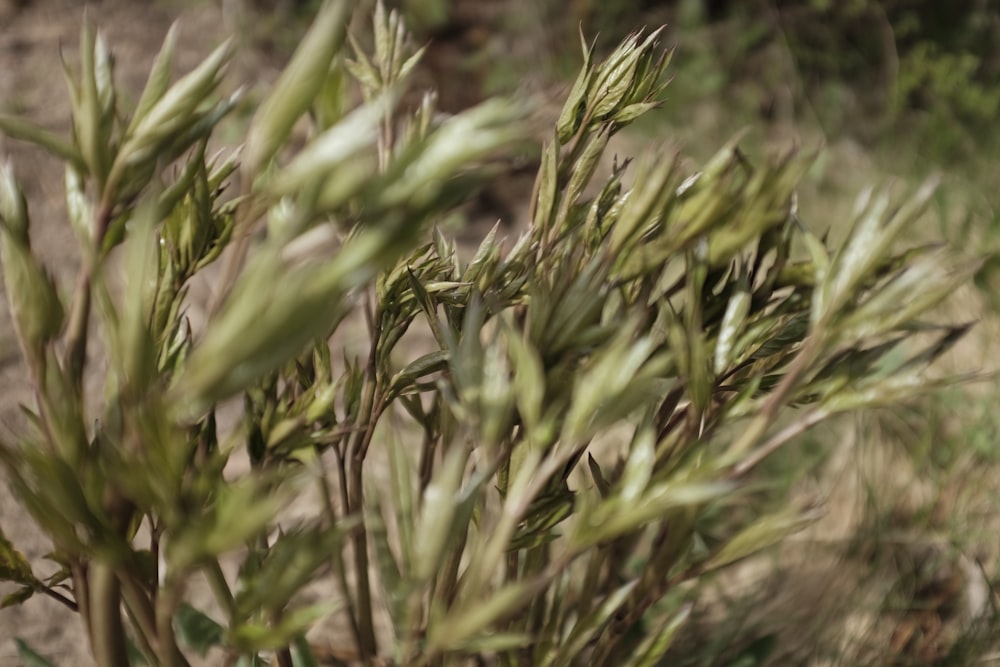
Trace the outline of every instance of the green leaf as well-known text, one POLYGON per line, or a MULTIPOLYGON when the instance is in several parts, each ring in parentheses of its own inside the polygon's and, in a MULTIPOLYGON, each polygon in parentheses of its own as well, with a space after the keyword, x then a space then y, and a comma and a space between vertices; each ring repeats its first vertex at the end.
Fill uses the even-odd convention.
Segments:
POLYGON ((395 395, 404 392, 418 380, 447 368, 449 356, 446 351, 440 350, 422 356, 410 363, 403 369, 395 374, 390 381, 389 386, 390 394, 395 395))
POLYGON ((650 356, 657 344, 651 337, 634 338, 635 323, 625 322, 621 327, 615 339, 608 345, 596 352, 587 367, 581 370, 574 382, 572 402, 564 423, 563 438, 570 443, 584 442, 597 431, 626 416, 653 396, 653 383, 640 381, 640 372, 647 372, 653 375, 662 370, 664 359, 659 356, 650 356))
POLYGON ((610 128, 605 127, 595 134, 588 136, 580 156, 573 165, 568 181, 563 191, 556 222, 561 232, 569 228, 573 217, 569 214, 572 207, 577 204, 586 187, 590 182, 611 136, 610 128))
POLYGON ((236 596, 236 604, 246 617, 264 613, 278 613, 287 606, 294 596, 311 581, 321 574, 330 561, 330 554, 341 552, 345 530, 354 525, 355 521, 345 521, 332 528, 308 524, 290 529, 274 540, 253 575, 244 579, 243 588, 236 596))
POLYGON ((484 349, 482 372, 482 379, 480 385, 480 431, 483 444, 489 447, 500 444, 509 431, 515 402, 514 390, 511 381, 510 363, 505 351, 495 342, 484 349))
POLYGON ((37 582, 30 565, 24 555, 14 547, 0 528, 0 581, 11 581, 28 586, 34 586, 37 582))
POLYGON ((399 81, 405 79, 413 70, 420 61, 427 50, 426 44, 415 52, 404 61, 399 69, 398 77, 399 81))
POLYGON ((270 667, 269 663, 261 658, 255 651, 251 656, 241 655, 233 667, 270 667))
POLYGON ((443 348, 447 346, 447 341, 444 335, 437 313, 437 307, 421 279, 407 266, 407 273, 410 288, 425 317, 437 344, 443 348))
POLYGON ((612 118, 615 124, 620 127, 630 123, 652 110, 662 106, 662 102, 642 102, 640 103, 635 103, 625 106, 616 112, 612 118))
POLYGON ((533 599, 544 586, 544 580, 537 579, 526 581, 517 581, 502 588, 485 599, 472 600, 451 610, 446 616, 433 620, 428 628, 427 651, 432 654, 445 651, 461 650, 474 643, 494 634, 494 625, 503 618, 510 616, 522 609, 533 599))
POLYGON ((14 177, 12 167, 0 163, 0 259, 8 302, 20 341, 29 357, 27 361, 37 368, 41 362, 46 345, 57 336, 63 324, 64 310, 54 281, 31 250, 29 230, 30 225, 24 197, 14 177))
POLYGON ((55 667, 54 663, 51 662, 36 652, 21 639, 15 636, 14 641, 17 647, 18 653, 24 667, 55 667))
POLYGON ((889 193, 883 191, 873 196, 870 190, 861 196, 856 207, 857 213, 852 229, 833 259, 829 276, 823 287, 823 299, 828 309, 836 312, 852 301, 858 288, 884 259, 892 244, 905 228, 910 228, 927 207, 931 197, 937 186, 937 179, 928 179, 915 194, 896 210, 891 210, 889 193))
POLYGON ((351 159, 363 151, 373 149, 377 139, 378 131, 386 116, 392 113, 395 102, 395 96, 386 94, 356 109, 310 142, 290 163, 279 171, 270 187, 278 194, 299 194, 309 185, 319 179, 330 177, 336 169, 349 163, 352 168, 357 168, 351 159))
POLYGON ((564 521, 572 514, 574 507, 574 493, 563 486, 563 488, 540 495, 534 499, 525 513, 525 520, 521 522, 509 545, 510 550, 526 549, 550 542, 557 538, 560 534, 554 528, 564 521))
POLYGON ((687 507, 695 507, 730 496, 736 489, 735 484, 724 481, 671 481, 652 484, 640 498, 626 503, 620 496, 613 496, 592 508, 582 505, 577 517, 567 538, 574 549, 584 549, 601 542, 621 536, 644 526, 651 521, 664 519, 670 510, 687 507))
POLYGON ((348 36, 355 58, 354 60, 345 60, 344 64, 349 73, 358 81, 366 95, 373 95, 380 87, 382 82, 378 71, 367 56, 364 50, 356 41, 353 35, 348 36))
POLYGON ((618 220, 611 230, 610 250, 618 258, 617 263, 624 267, 627 263, 628 255, 621 250, 633 244, 651 222, 657 220, 669 201, 675 197, 673 183, 676 170, 676 157, 670 158, 660 155, 653 155, 640 161, 636 171, 635 186, 624 196, 618 220))
POLYGON ((156 371, 156 353, 154 336, 149 327, 153 299, 157 296, 151 286, 156 286, 159 270, 157 239, 155 228, 160 217, 153 200, 147 200, 133 216, 129 237, 125 251, 125 259, 129 277, 119 319, 118 344, 111 354, 118 358, 122 375, 122 391, 138 399, 146 393, 156 371))
POLYGON ((482 240, 473 258, 461 276, 462 282, 474 284, 480 292, 486 292, 493 285, 496 278, 495 271, 500 260, 500 243, 496 241, 497 232, 500 226, 499 220, 482 240))
POLYGON ((690 616, 693 608, 693 604, 685 604, 673 617, 658 630, 648 634, 639 645, 627 663, 627 667, 654 667, 660 664, 663 657, 672 644, 679 629, 686 623, 690 616))
POLYGON ((218 315, 209 325, 202 340, 193 349, 171 391, 175 404, 182 414, 195 415, 214 403, 242 391, 267 373, 272 372, 300 354, 312 341, 327 334, 347 313, 349 305, 342 300, 352 281, 363 279, 365 275, 345 275, 353 268, 347 265, 371 260, 371 250, 357 247, 360 238, 356 237, 333 260, 323 265, 310 264, 293 270, 273 255, 263 255, 251 261, 240 277, 218 315), (263 304, 267 304, 267 318, 261 318, 263 304))
POLYGON ((621 479, 620 498, 627 503, 639 499, 645 491, 653 474, 656 455, 656 438, 652 428, 644 427, 637 430, 631 444, 629 453, 621 479))
POLYGON ((32 597, 36 592, 35 586, 25 586, 5 596, 0 601, 0 609, 20 605, 32 597))
POLYGON ((126 649, 130 667, 151 667, 147 658, 137 646, 132 636, 126 636, 126 649))
MULTIPOLYGON (((368 535, 373 548, 380 581, 384 591, 386 608, 394 627, 404 627, 408 597, 407 593, 411 588, 408 581, 404 580, 404 572, 389 543, 389 536, 386 527, 386 513, 394 508, 384 508, 378 493, 374 493, 371 500, 376 512, 382 519, 381 524, 375 526, 368 524, 368 535)), ((410 515, 399 512, 397 521, 408 521, 410 515)), ((407 534, 401 534, 401 540, 412 540, 412 530, 407 534)), ((403 566, 408 565, 408 554, 404 553, 403 566)), ((393 493, 399 493, 398 486, 394 484, 393 493)))
POLYGON ((69 162, 77 169, 86 169, 86 164, 82 155, 75 147, 64 141, 55 134, 24 120, 0 113, 0 131, 12 138, 30 142, 44 149, 53 155, 69 162))
POLYGON ((419 581, 428 581, 437 572, 442 556, 449 545, 455 530, 461 528, 454 523, 460 500, 459 493, 467 460, 467 452, 457 447, 450 450, 441 468, 424 491, 422 507, 416 522, 414 533, 417 542, 411 547, 413 555, 412 577, 419 581))
POLYGON ((562 109, 556 124, 558 141, 562 145, 566 145, 579 129, 584 119, 586 112, 586 99, 594 74, 594 69, 591 62, 594 46, 587 46, 583 36, 581 27, 580 38, 584 56, 584 62, 562 109))
POLYGON ((767 515, 756 520, 727 541, 724 546, 703 565, 703 570, 708 572, 725 566, 747 557, 776 544, 788 536, 803 529, 814 522, 818 516, 816 512, 787 511, 767 515))
POLYGON ((751 306, 751 296, 746 274, 742 274, 739 279, 735 290, 728 302, 724 313, 715 347, 713 371, 717 376, 728 368, 740 351, 736 347, 738 337, 742 334, 744 325, 751 306))
POLYGON ((137 126, 148 114, 153 107, 162 97, 169 87, 174 48, 176 43, 178 28, 178 23, 174 22, 170 27, 164 39, 163 44, 151 67, 146 84, 140 97, 126 133, 131 135, 137 126))
POLYGON ((468 640, 462 646, 462 652, 468 655, 476 655, 508 652, 528 646, 533 642, 528 634, 515 632, 491 632, 482 636, 468 640))
POLYGON ((375 5, 373 23, 375 54, 375 59, 381 71, 387 73, 391 72, 392 68, 393 53, 400 45, 395 43, 396 37, 394 27, 396 20, 396 11, 386 14, 384 3, 380 0, 375 5))
POLYGON ((267 97, 257 110, 249 126, 243 160, 243 170, 251 179, 274 155, 287 138, 294 124, 310 107, 326 81, 332 61, 344 44, 354 3, 344 0, 325 0, 312 25, 267 97))
POLYGON ((188 603, 184 602, 178 608, 174 618, 174 627, 180 642, 197 652, 200 656, 205 657, 211 648, 223 645, 225 634, 224 627, 188 603))
POLYGON ((555 140, 547 142, 542 152, 541 164, 538 171, 535 184, 536 198, 534 205, 534 214, 533 221, 535 226, 540 229, 545 230, 549 228, 550 221, 554 213, 557 194, 558 178, 558 146, 555 140))
POLYGON ((291 654, 293 667, 319 667, 319 663, 305 636, 300 636, 295 639, 291 648, 291 654))
POLYGON ((634 589, 639 580, 633 580, 610 593, 586 616, 577 620, 570 631, 568 637, 562 641, 554 656, 547 658, 546 663, 555 667, 567 667, 577 661, 588 644, 603 628, 617 610, 622 606, 634 589))
POLYGON ((508 324, 506 331, 506 339, 513 366, 513 380, 516 404, 521 417, 529 433, 538 427, 541 421, 546 388, 544 368, 538 351, 533 348, 527 338, 508 324))
POLYGON ((212 503, 201 515, 177 517, 178 525, 170 527, 173 539, 168 541, 165 553, 168 565, 183 571, 207 559, 213 559, 244 544, 259 535, 294 496, 298 481, 295 476, 282 477, 280 486, 274 487, 277 480, 273 477, 246 477, 229 482, 218 489, 212 503))
POLYGON ((274 650, 286 646, 296 638, 301 636, 318 621, 335 613, 342 607, 340 601, 316 604, 286 612, 276 625, 266 625, 262 623, 246 623, 232 630, 233 642, 244 651, 259 651, 274 650))
POLYGON ((80 54, 80 83, 78 104, 74 106, 73 115, 74 137, 91 175, 97 182, 99 187, 103 187, 106 178, 109 159, 108 150, 109 137, 103 130, 101 120, 102 116, 99 99, 96 67, 97 35, 88 18, 84 18, 79 42, 80 54))
MULTIPOLYGON (((159 153, 166 146, 192 126, 198 109, 218 87, 225 69, 235 51, 232 40, 223 43, 193 70, 174 83, 152 106, 147 114, 138 122, 123 144, 116 159, 110 180, 119 181, 129 168, 157 157, 163 157, 159 153)), ((199 137, 189 138, 188 146, 199 137)))

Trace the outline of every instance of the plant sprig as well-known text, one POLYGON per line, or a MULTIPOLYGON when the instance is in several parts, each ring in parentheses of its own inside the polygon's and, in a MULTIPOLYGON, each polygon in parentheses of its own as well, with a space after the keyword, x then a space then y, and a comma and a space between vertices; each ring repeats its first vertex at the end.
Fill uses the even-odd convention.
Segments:
POLYGON ((61 574, 42 583, 12 544, 0 539, 0 576, 22 587, 7 603, 21 603, 39 591, 80 611, 95 659, 102 665, 187 665, 192 654, 222 649, 230 658, 312 664, 305 633, 335 611, 342 611, 363 664, 439 665, 488 653, 507 665, 654 664, 684 627, 699 580, 779 541, 815 518, 815 507, 746 514, 703 531, 716 512, 746 501, 755 468, 810 427, 836 414, 905 400, 954 379, 929 378, 927 368, 969 329, 923 319, 976 270, 929 246, 896 252, 895 241, 921 214, 933 185, 900 204, 886 191, 863 197, 846 239, 833 251, 799 221, 795 191, 812 158, 791 152, 755 164, 733 140, 694 175, 662 153, 619 163, 604 178, 597 167, 612 135, 660 104, 667 61, 656 32, 631 35, 600 64, 584 41, 584 65, 542 155, 527 228, 510 247, 494 227, 468 262, 436 226, 486 173, 483 162, 524 140, 524 105, 493 100, 449 118, 436 114, 431 95, 408 107, 400 93, 419 60, 398 14, 376 6, 373 55, 347 36, 350 3, 330 0, 251 122, 243 152, 207 156, 208 138, 241 98, 220 93, 232 47, 224 43, 190 73, 171 84, 172 28, 135 109, 119 109, 110 52, 89 24, 82 31, 79 73, 66 68, 73 105, 73 137, 62 139, 23 120, 0 117, 0 129, 66 161, 67 209, 84 261, 69 305, 31 247, 29 213, 10 166, 0 169, 0 252, 10 309, 37 400, 19 443, 1 445, 0 459, 22 503, 53 542, 61 574), (227 255, 207 324, 196 327, 188 317, 190 282, 227 255), (98 339, 107 352, 103 401, 84 396, 82 386, 98 339), (310 488, 319 494, 310 518, 292 521, 282 510, 310 488), (195 576, 207 578, 218 612, 193 606, 188 596, 195 576), (241 423, 231 432, 219 432, 219 405, 242 400, 241 423), (338 589, 318 604, 306 605, 304 592, 326 575, 338 589), (346 77, 354 77, 366 102, 342 113, 346 77), (291 148, 291 128, 305 116, 313 123, 305 147, 291 148), (344 344, 345 329, 363 318, 368 336, 360 348, 344 344), (418 351, 408 341, 422 329, 431 348, 418 351), (113 277, 110 254, 120 253, 125 276, 113 277), (235 576, 221 565, 234 553, 242 564, 235 576), (235 455, 250 460, 249 471, 232 472, 235 455), (233 197, 229 183, 237 173, 244 188, 233 197), (377 627, 384 607, 391 627, 377 627), (339 53, 350 40, 353 60, 339 53))

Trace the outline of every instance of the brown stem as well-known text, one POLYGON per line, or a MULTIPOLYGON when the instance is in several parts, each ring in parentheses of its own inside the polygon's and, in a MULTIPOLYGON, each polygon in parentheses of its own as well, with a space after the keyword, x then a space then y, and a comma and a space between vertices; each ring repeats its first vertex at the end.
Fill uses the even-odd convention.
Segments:
POLYGON ((294 665, 289 648, 287 647, 283 647, 275 652, 276 659, 279 667, 293 667, 294 665))
POLYGON ((205 575, 218 603, 230 619, 235 619, 237 613, 234 596, 226 580, 223 572, 221 566, 218 561, 212 561, 206 568, 205 575))
POLYGON ((71 564, 70 569, 74 587, 73 592, 77 607, 83 621, 88 638, 92 638, 93 634, 92 630, 91 613, 89 601, 90 599, 90 589, 87 574, 87 564, 78 561, 71 564))
MULTIPOLYGON (((359 623, 359 647, 362 659, 367 666, 377 653, 377 646, 373 628, 374 622, 371 595, 371 585, 369 575, 369 562, 367 544, 367 532, 362 518, 353 537, 353 550, 357 588, 357 611, 359 623)), ((363 510, 362 471, 363 459, 351 459, 351 477, 348 495, 349 503, 352 512, 356 512, 360 515, 363 510)))
MULTIPOLYGON (((334 565, 338 583, 345 600, 349 627, 356 646, 360 653, 361 639, 357 617, 357 608, 348 583, 344 561, 341 552, 334 551, 334 565)), ((338 514, 334 505, 329 482, 324 473, 319 480, 324 507, 330 526, 336 525, 338 514)), ((341 447, 338 443, 334 448, 337 464, 338 483, 341 491, 341 501, 342 507, 347 508, 345 471, 341 447)))
POLYGON ((50 587, 44 586, 37 590, 62 604, 72 611, 77 612, 79 611, 79 607, 77 603, 50 587))
POLYGON ((89 579, 91 590, 92 652, 96 663, 102 667, 129 667, 125 637, 125 631, 121 616, 121 591, 119 581, 112 567, 108 564, 94 561, 90 564, 89 579))
POLYGON ((729 449, 728 456, 741 456, 757 444, 771 426, 779 410, 783 407, 793 391, 797 388, 802 377, 814 361, 819 349, 823 323, 821 323, 815 332, 806 339, 799 353, 789 367, 787 372, 765 403, 762 409, 729 449))
POLYGON ((378 345, 381 333, 381 313, 370 304, 371 294, 366 312, 371 344, 365 371, 364 392, 356 422, 361 427, 350 440, 346 457, 350 475, 347 486, 347 514, 358 514, 360 522, 353 538, 353 547, 357 584, 357 611, 359 624, 360 652, 367 665, 377 652, 371 596, 371 584, 368 570, 369 566, 367 534, 363 516, 363 464, 379 417, 384 407, 378 391, 379 387, 377 363, 378 345))
POLYGON ((157 598, 155 612, 160 664, 166 667, 189 667, 189 664, 177 647, 173 626, 174 615, 180 601, 181 591, 179 587, 180 579, 175 576, 166 582, 157 598))
POLYGON ((797 420, 775 435, 762 445, 751 452, 747 457, 734 467, 731 473, 733 477, 743 476, 755 467, 762 461, 776 451, 791 439, 803 433, 828 417, 829 413, 822 410, 816 410, 797 420))

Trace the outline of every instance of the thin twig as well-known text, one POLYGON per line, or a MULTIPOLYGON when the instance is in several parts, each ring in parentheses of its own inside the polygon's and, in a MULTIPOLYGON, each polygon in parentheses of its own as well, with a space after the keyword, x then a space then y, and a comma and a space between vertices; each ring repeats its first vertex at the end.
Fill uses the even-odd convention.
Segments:
MULTIPOLYGON (((335 551, 332 555, 338 584, 346 602, 346 608, 350 630, 356 646, 360 654, 361 640, 357 617, 357 607, 348 583, 344 560, 340 551, 335 551)), ((333 503, 332 492, 324 471, 320 478, 321 495, 330 525, 335 526, 338 519, 338 514, 333 503)), ((334 448, 337 464, 337 470, 342 504, 345 510, 347 506, 346 493, 346 483, 343 458, 339 442, 334 448)))
POLYGON ((77 603, 53 589, 46 586, 44 586, 37 590, 62 604, 72 611, 76 612, 79 611, 79 607, 77 603))
POLYGON ((371 585, 368 569, 369 565, 366 527, 364 522, 363 465, 379 414, 383 408, 378 397, 378 378, 377 363, 378 345, 381 335, 381 314, 372 302, 370 292, 367 296, 366 318, 368 322, 371 345, 365 371, 365 381, 362 400, 358 415, 358 423, 364 427, 351 438, 346 459, 349 470, 347 489, 347 514, 357 514, 360 521, 358 529, 353 538, 353 547, 357 584, 357 609, 362 658, 368 665, 377 652, 377 645, 373 627, 374 623, 371 594, 371 585))

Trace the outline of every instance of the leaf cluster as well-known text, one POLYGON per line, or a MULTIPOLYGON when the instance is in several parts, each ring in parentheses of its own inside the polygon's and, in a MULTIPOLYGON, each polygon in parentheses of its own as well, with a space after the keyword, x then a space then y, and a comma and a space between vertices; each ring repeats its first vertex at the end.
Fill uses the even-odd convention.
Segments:
POLYGON ((755 166, 732 141, 695 174, 662 152, 615 165, 607 179, 597 169, 611 136, 660 103, 666 58, 656 32, 632 34, 602 63, 584 42, 584 64, 542 154, 529 225, 510 247, 493 229, 469 261, 435 226, 486 172, 489 158, 523 140, 525 108, 494 100, 452 117, 439 116, 429 95, 411 109, 400 103, 407 76, 419 59, 398 16, 377 6, 372 55, 347 38, 350 3, 330 0, 250 123, 242 153, 208 156, 207 137, 240 99, 220 95, 221 77, 233 51, 224 44, 191 73, 170 84, 171 30, 135 110, 119 109, 110 53, 90 26, 83 29, 79 72, 66 71, 75 116, 71 139, 57 138, 21 119, 0 118, 0 128, 66 160, 67 209, 84 257, 72 301, 67 304, 31 248, 29 214, 9 166, 0 173, 0 247, 9 303, 38 400, 20 442, 0 447, 0 459, 22 503, 52 540, 60 574, 42 583, 12 544, 0 539, 0 576, 22 586, 7 603, 22 602, 41 590, 80 612, 99 665, 186 665, 192 653, 222 650, 228 664, 315 664, 304 633, 335 610, 343 614, 361 661, 434 666, 490 654, 503 664, 656 664, 690 614, 690 583, 773 544, 810 521, 814 509, 793 507, 760 516, 742 510, 720 525, 713 516, 748 504, 754 467, 805 430, 836 413, 901 401, 936 385, 923 371, 968 328, 927 324, 921 318, 973 272, 930 246, 897 253, 893 243, 921 213, 931 188, 900 204, 883 191, 863 195, 844 242, 834 249, 799 222, 794 191, 810 160, 792 152, 755 166), (196 330, 187 314, 191 280, 219 261, 223 265, 207 323, 196 330), (94 328, 109 358, 102 402, 83 396, 94 328), (196 575, 209 581, 215 610, 191 606, 187 594, 196 575), (309 490, 315 495, 313 516, 293 522, 282 510, 309 490), (242 401, 241 423, 231 434, 217 428, 221 405, 242 401), (305 604, 303 591, 326 575, 338 589, 319 604, 305 604), (344 328, 362 319, 368 336, 362 351, 343 344, 344 328), (289 134, 304 116, 312 129, 304 148, 291 149, 289 134), (345 113, 343 95, 352 76, 366 101, 345 113), (434 342, 422 355, 405 341, 420 329, 434 342), (628 435, 619 451, 606 457, 609 436, 624 427, 628 435), (126 269, 120 285, 113 279, 113 253, 126 269), (234 554, 241 566, 234 577, 222 565, 234 554), (391 627, 375 632, 380 605, 391 627), (244 473, 230 465, 239 456, 251 463, 244 473))

